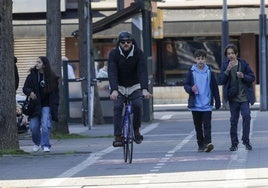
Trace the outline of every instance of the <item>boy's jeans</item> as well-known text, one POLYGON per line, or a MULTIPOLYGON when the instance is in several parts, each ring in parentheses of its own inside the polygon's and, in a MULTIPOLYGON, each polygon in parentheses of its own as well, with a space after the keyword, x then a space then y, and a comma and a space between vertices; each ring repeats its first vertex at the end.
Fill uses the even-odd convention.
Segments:
POLYGON ((50 133, 52 125, 52 120, 50 111, 50 107, 42 107, 41 114, 41 118, 37 116, 30 119, 30 124, 29 124, 31 132, 32 132, 32 141, 33 141, 35 145, 41 145, 42 148, 47 147, 51 148, 50 141, 50 133))

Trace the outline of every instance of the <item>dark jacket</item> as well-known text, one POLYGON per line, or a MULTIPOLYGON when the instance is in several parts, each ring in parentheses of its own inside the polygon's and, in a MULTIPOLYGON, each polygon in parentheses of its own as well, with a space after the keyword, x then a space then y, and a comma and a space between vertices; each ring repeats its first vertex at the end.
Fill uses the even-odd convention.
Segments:
MULTIPOLYGON (((255 77, 253 72, 249 65, 245 60, 241 59, 238 58, 240 73, 241 71, 244 75, 244 78, 240 79, 242 80, 242 84, 245 91, 245 93, 251 105, 253 105, 255 102, 255 94, 253 86, 253 82, 255 81, 255 77)), ((221 68, 221 72, 219 78, 219 82, 222 86, 223 84, 223 97, 225 101, 228 101, 228 90, 230 86, 231 79, 230 76, 226 75, 225 72, 229 63, 229 60, 228 60, 224 62, 221 68)))
MULTIPOLYGON (((188 103, 188 108, 192 108, 195 107, 195 94, 192 90, 193 84, 194 86, 194 81, 193 74, 191 68, 189 68, 188 73, 187 71, 186 78, 184 84, 184 88, 187 93, 189 94, 188 103)), ((210 79, 211 98, 211 102, 210 103, 212 107, 214 104, 214 98, 215 100, 215 108, 218 109, 221 107, 221 104, 219 92, 218 85, 216 81, 214 73, 211 71, 210 77, 211 81, 210 79)))
POLYGON ((133 56, 131 56, 125 57, 124 55, 120 54, 119 46, 118 46, 110 52, 108 62, 108 77, 111 89, 111 93, 114 90, 118 90, 118 85, 126 87, 130 87, 136 84, 140 83, 141 85, 141 89, 148 89, 148 80, 147 63, 144 57, 144 55, 142 51, 135 45, 134 47, 133 56))
MULTIPOLYGON (((34 92, 37 96, 35 111, 30 117, 30 118, 41 115, 41 104, 39 88, 38 74, 38 70, 34 68, 32 69, 31 69, 30 73, 27 77, 25 81, 23 89, 23 93, 27 96, 29 96, 31 92, 34 92)), ((49 94, 49 105, 51 112, 52 119, 53 121, 57 121, 58 119, 58 115, 59 97, 59 93, 58 84, 57 87, 50 93, 49 94)), ((58 83, 58 80, 55 80, 56 83, 58 83)))

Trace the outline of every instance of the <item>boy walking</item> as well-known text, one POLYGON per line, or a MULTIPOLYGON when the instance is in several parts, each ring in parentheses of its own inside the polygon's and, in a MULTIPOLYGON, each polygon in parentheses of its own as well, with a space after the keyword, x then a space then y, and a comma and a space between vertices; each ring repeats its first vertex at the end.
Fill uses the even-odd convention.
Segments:
POLYGON ((219 78, 219 83, 223 85, 223 96, 225 100, 229 102, 231 118, 230 116, 230 130, 231 144, 230 151, 237 151, 239 142, 238 135, 238 124, 240 113, 242 117, 242 129, 243 127, 242 136, 242 142, 245 146, 245 150, 252 150, 249 137, 250 133, 250 129, 251 113, 249 104, 253 105, 255 101, 255 95, 254 91, 253 84, 255 80, 255 76, 249 64, 245 60, 238 58, 238 49, 236 45, 231 43, 226 46, 224 53, 228 59, 223 64, 221 68, 221 72, 219 78))
POLYGON ((211 121, 213 105, 215 99, 215 108, 218 109, 221 107, 221 103, 220 98, 218 86, 214 74, 206 63, 206 51, 202 49, 199 49, 194 52, 194 57, 196 62, 189 70, 186 76, 184 87, 185 91, 189 94, 188 107, 192 112, 193 121, 195 128, 198 147, 198 152, 204 152, 202 151, 209 152, 215 148, 211 142, 211 121))

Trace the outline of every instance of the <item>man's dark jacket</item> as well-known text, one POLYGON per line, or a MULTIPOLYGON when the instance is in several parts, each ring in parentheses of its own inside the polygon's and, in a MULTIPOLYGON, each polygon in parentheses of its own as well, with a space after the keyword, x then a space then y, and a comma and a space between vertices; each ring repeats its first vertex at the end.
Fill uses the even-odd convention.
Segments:
MULTIPOLYGON (((255 102, 255 94, 253 86, 253 82, 255 81, 255 77, 253 72, 249 65, 245 60, 238 58, 240 73, 241 71, 244 75, 244 78, 241 79, 243 87, 245 91, 245 93, 251 105, 253 105, 255 102)), ((226 75, 225 72, 229 63, 229 60, 228 60, 224 62, 221 68, 221 72, 219 78, 219 84, 223 85, 223 97, 225 101, 227 101, 229 100, 228 95, 228 90, 230 86, 231 80, 230 76, 226 75)))
MULTIPOLYGON (((194 81, 193 74, 191 68, 188 69, 190 70, 188 70, 184 84, 184 88, 187 93, 189 94, 188 103, 188 108, 191 108, 195 107, 195 94, 192 90, 193 84, 194 86, 194 81)), ((214 73, 210 70, 210 82, 211 98, 210 105, 213 106, 214 104, 214 98, 215 100, 215 108, 218 109, 221 107, 221 104, 219 92, 218 85, 216 81, 214 73)))
POLYGON ((130 56, 126 57, 122 54, 120 54, 119 46, 112 50, 111 51, 109 55, 108 66, 108 76, 111 89, 111 92, 115 90, 118 90, 118 86, 130 87, 136 84, 140 83, 141 87, 141 89, 148 89, 148 79, 147 64, 144 57, 144 53, 135 45, 134 44, 134 49, 133 56, 130 56))

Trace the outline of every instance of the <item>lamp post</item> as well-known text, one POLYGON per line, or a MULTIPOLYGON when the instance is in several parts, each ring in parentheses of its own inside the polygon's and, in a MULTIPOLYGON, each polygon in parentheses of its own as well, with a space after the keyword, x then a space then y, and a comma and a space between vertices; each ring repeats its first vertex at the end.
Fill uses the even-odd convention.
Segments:
MULTIPOLYGON (((147 61, 148 65, 148 70, 149 86, 149 90, 153 95, 153 79, 152 60, 152 37, 151 18, 151 0, 145 0, 143 1, 142 18, 143 38, 143 45, 145 57, 147 61)), ((143 121, 148 122, 153 120, 153 99, 146 99, 148 100, 144 100, 143 117, 143 121)))
MULTIPOLYGON (((152 73, 153 75, 152 68, 152 39, 151 18, 151 0, 135 0, 135 2, 137 2, 141 4, 141 16, 137 16, 133 18, 132 19, 132 33, 134 36, 138 45, 139 46, 143 49, 145 58, 147 62, 148 72, 149 86, 149 92, 153 93, 153 78, 152 73)), ((144 122, 148 122, 153 120, 153 99, 145 99, 147 100, 143 100, 143 116, 142 118, 144 122)))
POLYGON ((85 13, 84 12, 85 18, 86 26, 86 36, 87 60, 87 79, 88 103, 88 120, 89 130, 91 130, 93 123, 93 118, 92 114, 94 109, 92 107, 93 105, 91 104, 94 100, 95 99, 91 100, 94 95, 93 94, 94 91, 91 90, 91 86, 92 72, 91 68, 92 64, 92 57, 93 59, 92 52, 92 34, 91 11, 91 0, 85 0, 85 5, 84 9, 85 13))
MULTIPOLYGON (((222 57, 221 62, 222 60, 221 65, 222 65, 226 58, 224 52, 224 50, 226 46, 229 42, 229 28, 227 16, 227 0, 223 0, 223 11, 222 28, 222 34, 221 45, 222 43, 221 47, 222 51, 221 55, 222 57)), ((222 100, 223 104, 223 108, 227 109, 228 107, 228 103, 224 99, 222 100)))
POLYGON ((223 63, 225 59, 224 50, 226 46, 229 42, 229 26, 227 16, 227 0, 223 0, 223 12, 222 27, 222 61, 223 63))
POLYGON ((266 43, 266 22, 265 5, 265 0, 261 0, 260 5, 259 25, 259 51, 260 67, 259 71, 260 75, 260 110, 263 111, 267 111, 267 77, 266 72, 267 74, 267 70, 266 43))

